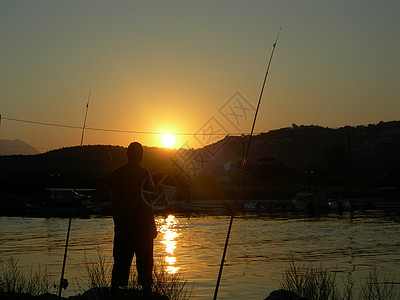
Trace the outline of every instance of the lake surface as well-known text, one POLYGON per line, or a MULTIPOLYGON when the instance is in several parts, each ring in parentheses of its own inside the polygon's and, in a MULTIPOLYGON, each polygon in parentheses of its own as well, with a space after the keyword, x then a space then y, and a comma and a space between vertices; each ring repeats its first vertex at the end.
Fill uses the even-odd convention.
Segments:
MULTIPOLYGON (((279 288, 279 278, 289 264, 291 252, 297 261, 325 267, 337 272, 338 277, 351 276, 356 285, 377 265, 379 271, 396 276, 398 282, 400 277, 400 216, 387 214, 377 211, 355 212, 352 217, 348 214, 317 217, 309 217, 290 214, 282 215, 238 215, 234 221, 218 299, 263 299, 272 291, 279 288)), ((189 283, 193 283, 192 299, 212 299, 230 216, 190 215, 172 215, 170 216, 157 216, 158 236, 155 240, 155 256, 165 261, 169 273, 180 272, 189 283)), ((58 283, 63 258, 68 219, 53 218, 0 217, 0 256, 3 261, 10 257, 18 258, 20 267, 28 269, 46 265, 49 273, 54 274, 54 281, 58 283)), ((112 263, 113 225, 112 218, 72 219, 72 225, 65 276, 71 284, 62 295, 69 296, 82 292, 76 283, 83 262, 97 258, 99 250, 112 263)))

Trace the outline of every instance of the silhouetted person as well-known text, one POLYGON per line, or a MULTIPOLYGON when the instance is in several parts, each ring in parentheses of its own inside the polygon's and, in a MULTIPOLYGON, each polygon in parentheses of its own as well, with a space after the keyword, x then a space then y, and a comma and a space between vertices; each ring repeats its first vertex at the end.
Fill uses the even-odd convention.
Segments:
POLYGON ((157 235, 152 207, 144 201, 141 195, 142 184, 149 175, 148 170, 139 166, 143 156, 143 146, 139 143, 135 142, 130 144, 127 151, 128 163, 117 169, 111 175, 111 205, 114 222, 114 246, 113 253, 114 261, 111 284, 113 293, 117 293, 119 286, 128 286, 129 273, 132 260, 134 255, 136 255, 136 263, 138 275, 138 283, 142 286, 145 293, 151 292, 153 261, 153 240, 157 235))

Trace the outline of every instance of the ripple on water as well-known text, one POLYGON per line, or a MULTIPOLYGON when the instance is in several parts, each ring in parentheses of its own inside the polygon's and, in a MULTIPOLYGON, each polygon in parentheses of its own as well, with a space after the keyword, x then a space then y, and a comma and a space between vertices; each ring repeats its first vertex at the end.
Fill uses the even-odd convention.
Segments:
MULTIPOLYGON (((219 293, 219 299, 262 299, 271 291, 279 287, 279 276, 288 266, 290 252, 301 262, 317 264, 329 268, 342 276, 352 275, 356 282, 365 277, 375 264, 385 272, 400 276, 400 243, 397 237, 400 230, 400 218, 395 215, 386 215, 378 212, 356 213, 352 219, 346 215, 341 217, 334 215, 318 218, 296 217, 292 215, 238 216, 234 221, 219 293)), ((169 218, 157 217, 157 227, 163 230, 155 240, 155 255, 165 259, 172 271, 178 269, 190 283, 194 283, 193 299, 212 298, 229 221, 229 216, 187 216, 177 215, 169 218)), ((59 276, 64 249, 68 220, 56 218, 36 218, 0 217, 0 254, 2 258, 13 256, 19 260, 21 266, 28 267, 47 264, 50 273, 59 276)), ((77 277, 85 257, 96 258, 99 250, 107 257, 108 261, 112 262, 113 223, 112 218, 72 219, 71 235, 66 273, 71 285, 64 295, 76 295, 77 289, 73 278, 77 277)))

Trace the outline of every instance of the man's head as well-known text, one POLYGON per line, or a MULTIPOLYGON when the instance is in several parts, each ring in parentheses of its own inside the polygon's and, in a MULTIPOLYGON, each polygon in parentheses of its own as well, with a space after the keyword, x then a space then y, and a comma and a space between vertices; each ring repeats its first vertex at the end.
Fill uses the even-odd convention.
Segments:
POLYGON ((128 147, 127 151, 127 155, 129 162, 131 162, 140 163, 143 157, 143 148, 141 144, 137 142, 132 142, 128 147))

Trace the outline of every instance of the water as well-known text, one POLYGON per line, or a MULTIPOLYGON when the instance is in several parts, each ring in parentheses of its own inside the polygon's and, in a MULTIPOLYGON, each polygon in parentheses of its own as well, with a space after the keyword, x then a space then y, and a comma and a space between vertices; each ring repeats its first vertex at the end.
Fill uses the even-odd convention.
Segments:
MULTIPOLYGON (((279 277, 289 264, 291 252, 298 261, 325 267, 337 272, 339 277, 351 276, 357 285, 376 265, 380 271, 400 277, 400 217, 375 211, 357 213, 352 217, 348 215, 332 215, 316 218, 288 215, 242 215, 235 218, 219 293, 219 299, 263 299, 272 291, 279 288, 279 277)), ((166 262, 169 272, 181 272, 189 283, 194 283, 192 299, 210 299, 213 295, 230 216, 185 215, 176 215, 167 217, 157 216, 159 234, 155 241, 155 255, 166 262)), ((17 258, 20 266, 27 269, 40 265, 47 265, 48 272, 54 275, 54 282, 58 281, 63 257, 68 220, 59 218, 0 217, 0 256, 2 260, 12 257, 17 258)), ((112 262, 113 223, 111 218, 93 218, 89 219, 73 219, 65 277, 69 279, 70 285, 62 295, 68 296, 82 292, 77 283, 82 264, 85 260, 97 258, 99 250, 112 262)))

